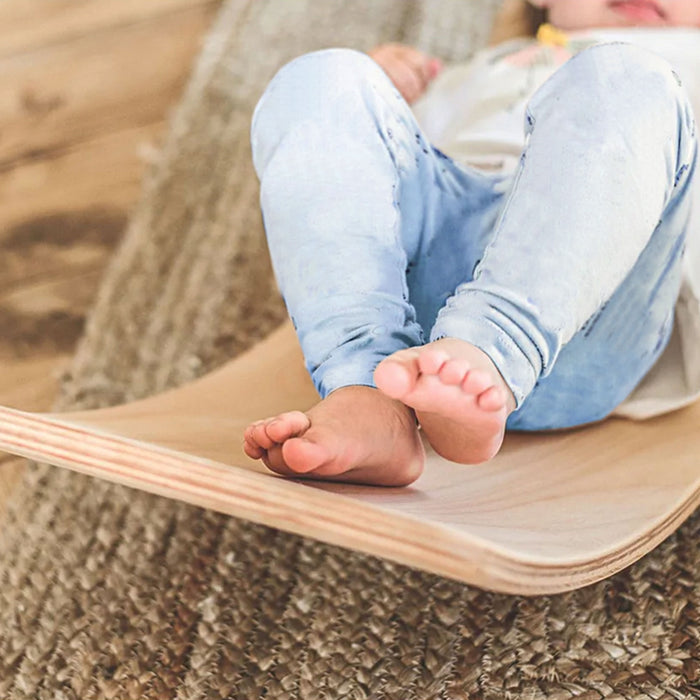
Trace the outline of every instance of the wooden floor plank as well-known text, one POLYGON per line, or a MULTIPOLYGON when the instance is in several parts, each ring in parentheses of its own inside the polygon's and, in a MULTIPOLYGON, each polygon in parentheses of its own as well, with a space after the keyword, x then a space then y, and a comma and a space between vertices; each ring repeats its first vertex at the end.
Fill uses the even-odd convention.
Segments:
POLYGON ((10 56, 62 42, 71 42, 78 36, 111 31, 120 25, 137 23, 183 10, 190 10, 196 7, 216 7, 222 0, 93 0, 87 1, 67 0, 4 0, 0 5, 0 57, 10 56))
POLYGON ((56 395, 60 373, 67 368, 70 361, 70 354, 54 354, 46 356, 37 356, 27 359, 15 359, 4 356, 0 357, 2 368, 0 375, 0 396, 2 400, 2 404, 31 411, 44 410, 46 406, 50 406, 56 395))
MULTIPOLYGON (((77 144, 72 148, 51 157, 26 162, 0 174, 0 201, 4 202, 0 210, 0 243, 25 234, 31 235, 31 222, 41 222, 47 217, 66 217, 79 212, 102 212, 115 214, 126 214, 134 204, 139 194, 148 156, 158 145, 167 123, 162 119, 143 126, 133 126, 95 137, 77 144)), ((0 275, 0 289, 7 284, 6 269, 0 275)))
MULTIPOLYGON (((0 404, 34 411, 49 410, 56 396, 59 375, 67 366, 106 265, 123 232, 130 212, 140 193, 144 171, 165 130, 169 113, 179 98, 204 35, 220 4, 218 0, 6 0, 0 4, 0 263, 0 404)), ((25 466, 23 461, 0 454, 0 515, 25 466)))
POLYGON ((141 126, 162 120, 165 112, 182 89, 187 73, 182 66, 188 65, 199 44, 201 35, 211 19, 210 6, 200 6, 136 24, 116 27, 112 32, 78 37, 75 41, 0 60, 0 171, 6 171, 24 163, 53 157, 72 148, 77 143, 129 126, 141 126))

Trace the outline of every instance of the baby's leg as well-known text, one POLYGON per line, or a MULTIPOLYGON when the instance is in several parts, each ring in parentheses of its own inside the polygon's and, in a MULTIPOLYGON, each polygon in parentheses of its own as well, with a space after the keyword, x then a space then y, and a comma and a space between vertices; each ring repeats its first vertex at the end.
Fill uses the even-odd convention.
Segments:
POLYGON ((423 452, 412 410, 372 388, 372 371, 380 359, 401 348, 421 342, 422 333, 408 299, 405 276, 406 254, 398 229, 398 162, 403 126, 393 113, 400 102, 386 75, 368 56, 349 50, 331 50, 304 55, 279 70, 255 109, 252 127, 253 160, 261 183, 261 205, 274 270, 305 356, 306 365, 323 400, 307 413, 296 411, 253 423, 245 432, 245 449, 249 456, 263 459, 268 467, 280 473, 392 485, 408 484, 420 475, 423 465, 423 452), (395 153, 384 141, 396 139, 395 153))
MULTIPOLYGON (((668 337, 679 280, 680 262, 690 203, 689 189, 695 162, 694 124, 687 99, 670 67, 652 54, 625 44, 598 46, 573 58, 539 90, 529 105, 527 145, 499 223, 472 280, 460 286, 441 311, 430 338, 438 345, 459 338, 481 348, 494 361, 512 392, 518 408, 509 420, 509 426, 530 429, 563 427, 599 419, 611 412, 630 392, 656 360, 668 337)), ((445 422, 423 407, 421 374, 415 372, 415 361, 400 353, 379 365, 377 383, 383 385, 382 374, 391 372, 405 382, 405 390, 387 392, 415 407, 419 419, 434 448, 459 460, 461 427, 456 416, 453 431, 445 430, 445 422)), ((468 460, 472 445, 461 445, 468 460)))
MULTIPOLYGON (((374 388, 373 372, 379 362, 397 351, 423 344, 423 327, 430 329, 438 307, 415 309, 409 298, 407 271, 423 255, 440 226, 453 227, 497 197, 469 187, 452 163, 426 144, 411 111, 383 71, 366 55, 346 50, 331 50, 305 55, 281 69, 256 107, 252 129, 253 158, 261 183, 261 204, 275 274, 297 332, 311 377, 324 400, 307 413, 294 412, 255 423, 246 430, 246 452, 280 473, 388 484, 407 484, 421 474, 423 454, 412 409, 374 388), (453 219, 445 225, 446 211, 453 219)), ((475 260, 453 255, 446 262, 455 281, 471 274, 475 260)))

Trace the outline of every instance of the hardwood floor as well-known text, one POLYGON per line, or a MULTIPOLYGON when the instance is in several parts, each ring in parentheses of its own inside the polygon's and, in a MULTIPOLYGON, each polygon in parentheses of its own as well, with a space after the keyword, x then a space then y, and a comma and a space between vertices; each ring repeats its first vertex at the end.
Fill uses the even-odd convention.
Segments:
MULTIPOLYGON (((120 237, 139 192, 148 157, 162 137, 170 109, 177 103, 204 35, 220 4, 218 0, 6 0, 0 4, 0 404, 30 410, 49 410, 56 392, 58 377, 71 356, 105 266, 120 237)), ((23 461, 0 454, 0 513, 23 468, 23 461)))

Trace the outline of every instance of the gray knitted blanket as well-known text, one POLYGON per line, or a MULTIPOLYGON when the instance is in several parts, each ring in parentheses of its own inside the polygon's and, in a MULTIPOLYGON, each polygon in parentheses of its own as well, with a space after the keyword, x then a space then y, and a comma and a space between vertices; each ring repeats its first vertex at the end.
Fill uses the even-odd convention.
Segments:
MULTIPOLYGON (((637 564, 607 581, 567 595, 526 598, 491 593, 371 557, 47 466, 31 466, 0 531, 0 698, 16 700, 272 699, 431 699, 674 699, 700 697, 700 516, 691 517, 674 536, 637 564)), ((60 409, 97 407, 131 400, 190 380, 214 368, 267 334, 285 317, 266 255, 248 141, 250 112, 268 80, 285 61, 308 50, 337 44, 366 49, 381 41, 399 40, 427 49, 449 61, 465 58, 486 40, 497 0, 432 0, 228 0, 209 35, 162 150, 145 183, 143 195, 102 286, 74 362, 62 382, 60 409)))

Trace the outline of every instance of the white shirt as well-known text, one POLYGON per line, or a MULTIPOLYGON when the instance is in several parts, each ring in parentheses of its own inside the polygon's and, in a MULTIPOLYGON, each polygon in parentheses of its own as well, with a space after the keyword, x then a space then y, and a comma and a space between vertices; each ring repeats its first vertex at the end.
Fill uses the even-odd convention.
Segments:
MULTIPOLYGON (((423 97, 413 105, 414 112, 431 143, 458 162, 487 171, 508 172, 515 169, 525 144, 523 124, 526 104, 537 88, 574 53, 590 45, 615 41, 630 42, 656 52, 672 64, 688 91, 696 115, 700 115, 700 28, 630 28, 626 29, 600 29, 568 34, 566 47, 546 44, 530 38, 512 40, 481 51, 468 63, 448 67, 437 77, 423 97)), ((635 390, 616 410, 615 414, 640 419, 664 413, 685 406, 700 397, 700 171, 696 176, 690 227, 684 263, 684 276, 676 309, 673 336, 661 357, 635 390)))

